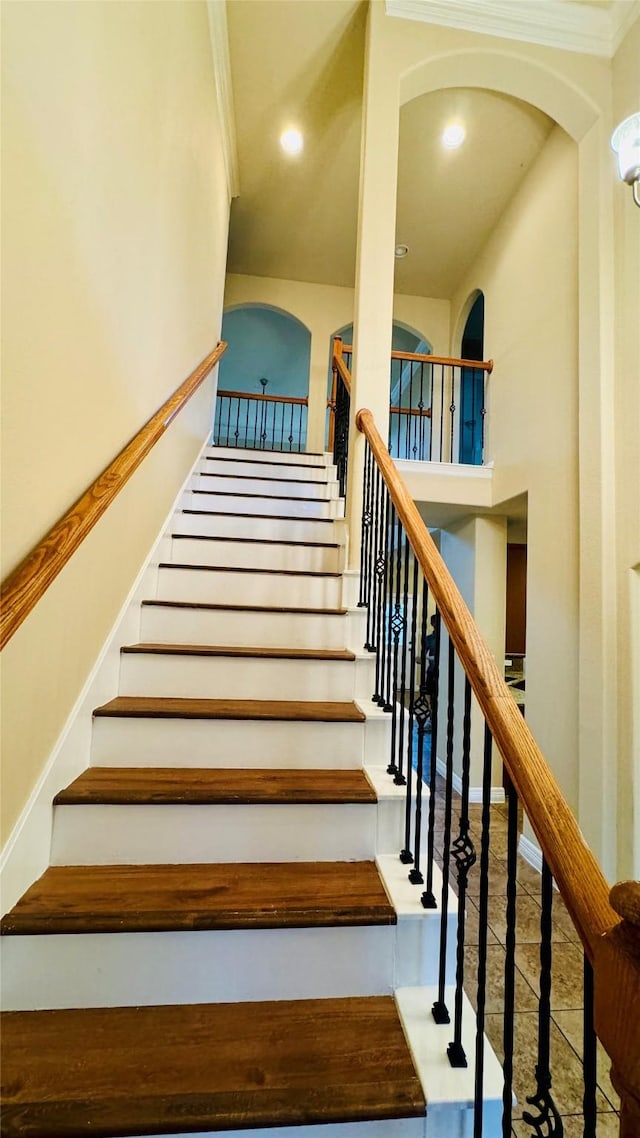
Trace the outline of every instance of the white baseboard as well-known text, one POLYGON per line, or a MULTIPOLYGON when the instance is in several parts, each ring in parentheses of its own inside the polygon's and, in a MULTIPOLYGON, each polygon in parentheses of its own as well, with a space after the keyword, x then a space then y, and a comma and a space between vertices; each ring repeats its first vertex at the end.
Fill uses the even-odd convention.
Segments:
POLYGON ((535 841, 528 838, 522 833, 519 838, 518 851, 522 858, 540 873, 542 872, 542 864, 543 856, 540 848, 535 841))
MULTIPOLYGON (((504 787, 498 786, 491 786, 490 795, 490 804, 495 805, 504 803, 505 799, 504 787)), ((483 802, 482 786, 470 786, 469 791, 469 804, 479 804, 483 802)), ((452 784, 455 791, 461 796, 462 791, 462 781, 460 776, 454 771, 452 774, 452 784)), ((441 777, 446 779, 446 763, 438 757, 436 763, 437 772, 441 777)))
MULTIPOLYGON (((157 565, 165 557, 164 546, 170 540, 169 533, 173 516, 192 474, 193 466, 182 483, 157 537, 137 576, 87 679, 45 764, 41 774, 4 846, 0 859, 0 890, 2 915, 10 910, 24 892, 49 867, 53 814, 52 802, 55 795, 89 766, 93 709, 117 695, 119 679, 121 644, 139 641, 140 603, 145 598, 155 597, 157 590, 157 565)), ((194 463, 198 462, 210 436, 203 443, 194 463)))

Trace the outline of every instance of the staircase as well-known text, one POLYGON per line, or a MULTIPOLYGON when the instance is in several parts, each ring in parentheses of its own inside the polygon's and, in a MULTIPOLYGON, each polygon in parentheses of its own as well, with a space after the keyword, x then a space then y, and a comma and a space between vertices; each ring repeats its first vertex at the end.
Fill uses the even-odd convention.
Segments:
POLYGON ((140 643, 122 647, 119 695, 95 710, 89 768, 56 796, 50 867, 3 920, 3 1135, 44 1136, 211 1133, 303 1127, 303 1133, 374 1138, 465 1133, 474 1071, 451 1072, 445 1057, 449 1030, 430 1021, 440 914, 423 910, 396 855, 402 844, 404 795, 384 770, 389 720, 371 701, 373 659, 363 651, 363 613, 349 605, 349 581, 344 579, 345 525, 333 467, 325 455, 283 455, 208 448, 198 464, 158 570, 157 596, 142 603, 140 643))

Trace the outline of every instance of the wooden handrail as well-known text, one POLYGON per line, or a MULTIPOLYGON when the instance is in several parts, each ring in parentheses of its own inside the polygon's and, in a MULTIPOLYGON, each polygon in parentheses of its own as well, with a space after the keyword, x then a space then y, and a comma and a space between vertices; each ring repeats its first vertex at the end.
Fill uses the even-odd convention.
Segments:
MULTIPOLYGON (((442 357, 429 354, 402 352, 393 350, 390 354, 391 358, 423 363, 438 364, 471 368, 477 370, 483 370, 491 373, 494 366, 494 360, 481 361, 447 357, 442 357)), ((342 351, 346 353, 352 353, 352 345, 343 345, 342 351)))
POLYGON ((221 341, 166 401, 66 513, 55 524, 38 544, 6 578, 1 588, 0 650, 4 647, 41 598, 140 464, 198 388, 226 350, 227 344, 221 341))
POLYGON ((279 395, 269 395, 261 393, 235 391, 219 389, 217 393, 218 397, 227 397, 253 400, 259 402, 267 401, 285 403, 308 406, 308 397, 298 397, 279 395))
POLYGON ((339 372, 341 376, 349 396, 351 395, 351 376, 350 372, 346 366, 342 357, 342 353, 346 350, 351 351, 351 348, 345 349, 339 337, 335 337, 334 342, 332 366, 339 372))
POLYGON ((609 901, 609 888, 595 857, 585 841, 577 823, 529 728, 519 710, 490 651, 487 647, 384 444, 369 410, 363 409, 356 414, 356 425, 367 439, 415 555, 420 565, 511 779, 520 798, 590 960, 594 960, 594 947, 601 936, 620 921, 609 901))

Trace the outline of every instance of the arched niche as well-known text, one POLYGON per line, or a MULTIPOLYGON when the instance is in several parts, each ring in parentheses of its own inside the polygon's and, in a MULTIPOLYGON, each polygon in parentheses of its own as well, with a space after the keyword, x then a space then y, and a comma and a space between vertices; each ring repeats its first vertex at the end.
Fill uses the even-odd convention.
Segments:
POLYGON ((311 332, 301 320, 285 310, 270 305, 258 303, 245 303, 227 308, 223 314, 222 337, 230 345, 220 363, 219 389, 257 393, 265 389, 267 394, 306 397, 309 391, 311 332), (261 383, 266 378, 267 384, 261 383))

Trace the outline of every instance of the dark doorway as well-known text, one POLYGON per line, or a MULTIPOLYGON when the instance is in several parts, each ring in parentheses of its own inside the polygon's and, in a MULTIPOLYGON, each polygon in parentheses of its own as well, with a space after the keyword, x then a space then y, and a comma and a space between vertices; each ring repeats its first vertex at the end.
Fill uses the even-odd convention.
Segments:
MULTIPOLYGON (((459 457, 460 464, 482 465, 483 455, 484 370, 465 367, 461 372, 460 405, 460 434, 459 457)), ((468 316, 462 338, 461 357, 467 360, 483 361, 484 341, 484 295, 479 293, 468 316)))

